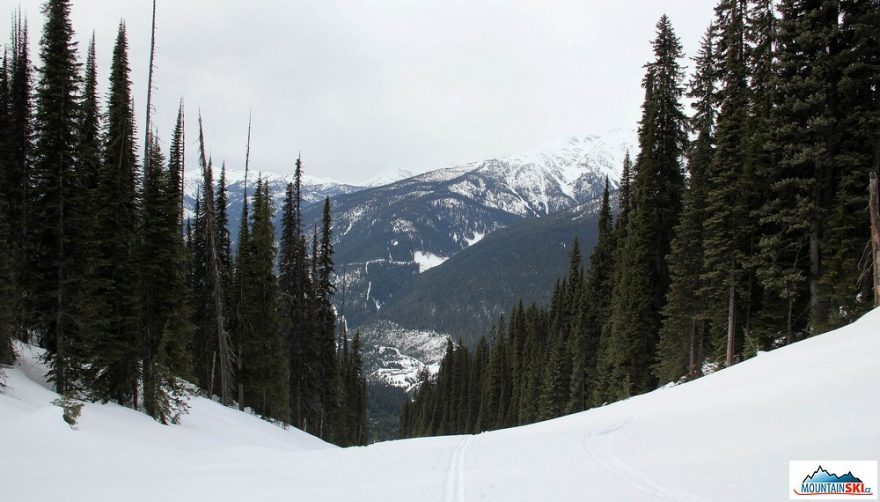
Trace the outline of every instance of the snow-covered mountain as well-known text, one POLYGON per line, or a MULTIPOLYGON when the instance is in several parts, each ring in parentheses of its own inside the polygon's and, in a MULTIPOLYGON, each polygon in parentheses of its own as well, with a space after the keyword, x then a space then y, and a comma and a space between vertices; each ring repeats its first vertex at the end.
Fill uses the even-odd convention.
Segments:
MULTIPOLYGON (((396 298, 402 296, 418 275, 434 268, 500 229, 525 221, 558 213, 581 205, 587 207, 601 195, 607 176, 613 190, 617 185, 624 156, 631 143, 632 132, 614 131, 601 135, 573 136, 546 143, 524 152, 437 170, 406 178, 389 184, 338 195, 332 199, 337 271, 345 271, 350 303, 345 310, 353 328, 396 298)), ((320 222, 320 207, 313 206, 304 210, 304 222, 320 222)), ((490 305, 490 312, 498 306, 490 305)), ((420 330, 433 326, 419 326, 420 330)))
POLYGON ((415 176, 415 173, 407 169, 398 169, 383 172, 376 174, 360 184, 366 187, 377 187, 386 185, 415 176))
MULTIPOLYGON (((617 403, 541 423, 480 434, 391 441, 358 448, 337 449, 292 428, 286 430, 203 398, 195 398, 181 425, 163 426, 137 411, 110 404, 86 403, 75 431, 62 420, 62 409, 51 404, 58 396, 48 388, 35 352, 19 346, 22 358, 7 372, 6 387, 0 390, 0 484, 3 501, 65 500, 70 501, 187 501, 234 500, 385 501, 392 499, 443 501, 487 500, 520 501, 777 501, 790 497, 788 461, 800 459, 877 459, 880 442, 880 402, 872 385, 880 380, 880 309, 849 326, 767 353, 689 383, 664 388, 617 403), (846 389, 829 400, 817 395, 816 389, 846 389)), ((814 472, 818 464, 798 474, 800 480, 814 472)))
MULTIPOLYGON (((293 175, 283 175, 272 172, 251 170, 248 174, 247 186, 245 182, 245 172, 241 170, 228 170, 226 174, 229 221, 234 223, 230 225, 231 238, 233 242, 237 242, 238 220, 243 204, 245 188, 247 188, 249 198, 253 193, 253 188, 258 176, 268 183, 276 212, 276 216, 282 205, 287 184, 293 180, 293 175)), ((322 178, 304 174, 302 182, 302 194, 303 206, 307 207, 322 201, 327 197, 335 198, 340 195, 355 192, 364 188, 363 186, 340 183, 327 178, 322 178)), ((202 189, 202 176, 200 172, 188 171, 184 179, 184 204, 186 217, 192 217, 196 196, 202 189)), ((220 174, 219 169, 215 168, 214 176, 215 186, 220 174)))
MULTIPOLYGON (((616 130, 598 135, 569 136, 518 153, 414 175, 402 170, 378 175, 363 187, 305 176, 303 187, 304 225, 320 224, 322 199, 331 196, 334 227, 336 271, 346 285, 345 306, 341 295, 336 296, 338 311, 344 312, 349 329, 363 328, 365 345, 374 348, 365 357, 374 380, 402 387, 410 387, 420 370, 439 361, 447 337, 474 339, 518 298, 510 298, 515 293, 529 301, 541 301, 566 262, 566 245, 578 234, 588 256, 595 225, 592 221, 606 176, 615 189, 626 150, 632 148, 633 131, 616 130), (493 281, 510 287, 488 287, 467 306, 447 305, 431 291, 446 290, 459 274, 468 274, 462 281, 493 281), (495 239, 495 232, 576 209, 580 212, 495 239), (409 337, 428 340, 433 350, 414 350, 402 340, 409 337), (414 323, 413 302, 431 306, 431 312, 414 323), (463 251, 473 247, 487 249, 448 263, 463 251), (541 274, 523 276, 540 262, 541 274), (483 270, 491 270, 493 277, 486 277, 483 270), (461 333, 462 326, 468 327, 469 333, 461 333), (387 306, 387 315, 378 315, 387 306)), ((235 244, 245 185, 243 171, 227 171, 230 230, 235 244)), ((280 208, 289 177, 263 171, 261 175, 269 184, 276 210, 280 208)), ((190 211, 201 180, 197 172, 186 178, 186 197, 190 211)), ((249 176, 249 191, 259 172, 253 169, 249 176)), ((281 229, 276 211, 276 231, 281 229)))

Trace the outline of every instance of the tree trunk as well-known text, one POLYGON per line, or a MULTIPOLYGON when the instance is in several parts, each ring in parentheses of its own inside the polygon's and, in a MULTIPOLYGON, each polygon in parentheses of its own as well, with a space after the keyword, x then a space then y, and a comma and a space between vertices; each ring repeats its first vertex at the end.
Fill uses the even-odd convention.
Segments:
POLYGON ((727 339, 726 364, 727 367, 732 366, 734 359, 735 338, 736 324, 736 283, 735 279, 731 278, 729 293, 729 309, 728 316, 727 339))
POLYGON ((692 326, 689 339, 688 369, 688 377, 692 379, 695 375, 696 359, 696 334, 699 327, 699 322, 695 318, 692 322, 692 326))
POLYGON ((243 349, 239 347, 238 361, 237 365, 239 382, 238 385, 238 394, 239 408, 242 412, 245 408, 244 399, 244 387, 241 375, 242 375, 243 363, 243 349))
POLYGON ((63 170, 59 167, 58 174, 58 186, 60 195, 59 208, 59 219, 58 226, 60 230, 60 235, 58 239, 58 263, 56 271, 56 282, 55 329, 55 380, 57 392, 63 395, 67 390, 67 369, 65 347, 66 343, 64 328, 64 309, 65 265, 66 260, 64 243, 65 237, 65 207, 63 170))
POLYGON ((876 172, 871 172, 869 179, 869 206, 871 226, 872 259, 873 271, 873 277, 874 307, 880 306, 880 198, 880 192, 878 192, 878 180, 876 172))
POLYGON ((819 285, 818 280, 821 272, 820 241, 820 234, 821 226, 819 220, 815 220, 811 223, 809 241, 810 255, 810 275, 809 280, 810 300, 811 322, 811 330, 815 328, 817 322, 821 322, 822 316, 820 311, 821 307, 819 285))

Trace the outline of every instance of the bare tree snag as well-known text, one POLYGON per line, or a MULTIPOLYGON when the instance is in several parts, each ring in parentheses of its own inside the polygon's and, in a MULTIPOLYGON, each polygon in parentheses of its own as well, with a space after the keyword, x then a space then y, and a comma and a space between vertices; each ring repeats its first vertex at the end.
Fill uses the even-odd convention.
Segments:
POLYGON ((877 174, 872 171, 869 177, 869 206, 871 229, 873 277, 874 307, 880 306, 880 199, 878 199, 878 181, 877 174))

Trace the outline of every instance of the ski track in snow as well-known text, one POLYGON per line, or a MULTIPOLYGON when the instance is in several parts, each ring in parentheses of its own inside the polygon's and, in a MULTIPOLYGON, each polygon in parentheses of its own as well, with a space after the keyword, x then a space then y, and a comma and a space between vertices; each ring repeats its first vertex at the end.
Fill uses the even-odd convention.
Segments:
POLYGON ((632 424, 639 417, 633 417, 621 421, 598 431, 587 433, 583 439, 582 446, 595 462, 611 474, 619 478, 627 485, 660 499, 678 501, 691 501, 695 502, 706 500, 697 496, 662 484, 654 480, 644 473, 628 465, 614 453, 614 433, 632 424))
POLYGON ((453 451, 447 471, 444 502, 466 502, 464 482, 465 470, 464 464, 465 458, 465 453, 471 440, 471 436, 465 436, 459 442, 453 451))

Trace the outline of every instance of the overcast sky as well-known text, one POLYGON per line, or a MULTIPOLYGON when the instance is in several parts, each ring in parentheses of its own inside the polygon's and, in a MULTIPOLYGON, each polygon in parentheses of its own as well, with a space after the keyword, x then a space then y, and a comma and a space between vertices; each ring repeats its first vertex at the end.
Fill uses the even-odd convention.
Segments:
MULTIPOLYGON (((365 180, 380 172, 404 169, 418 172, 522 151, 550 139, 634 127, 640 114, 642 65, 650 59, 655 25, 661 14, 668 13, 690 59, 711 18, 713 1, 701 0, 571 0, 533 1, 420 0, 286 1, 278 0, 158 0, 155 119, 164 142, 170 136, 179 98, 186 100, 189 152, 195 151, 197 109, 202 111, 208 148, 216 164, 225 159, 229 168, 243 169, 248 115, 253 112, 252 169, 288 173, 300 149, 307 174, 350 182, 365 180)), ((149 43, 150 0, 73 0, 72 17, 83 56, 91 32, 95 30, 102 90, 106 90, 107 74, 118 23, 123 18, 128 26, 139 135, 142 139, 149 43)), ((41 0, 19 0, 30 25, 33 63, 39 65, 37 44, 42 28, 41 0)), ((8 35, 11 13, 17 2, 6 0, 0 28, 8 35)))

